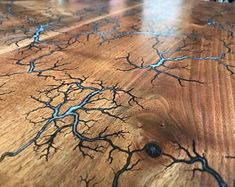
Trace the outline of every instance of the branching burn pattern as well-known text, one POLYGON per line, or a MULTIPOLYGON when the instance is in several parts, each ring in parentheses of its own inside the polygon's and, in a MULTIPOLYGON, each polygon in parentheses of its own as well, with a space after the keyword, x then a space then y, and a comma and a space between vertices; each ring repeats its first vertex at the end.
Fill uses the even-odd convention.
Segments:
MULTIPOLYGON (((175 29, 169 28, 163 32, 159 31, 150 26, 146 31, 142 30, 134 25, 129 29, 123 31, 118 18, 110 19, 103 19, 90 24, 91 29, 80 31, 75 35, 67 33, 61 33, 70 38, 62 42, 55 39, 42 41, 41 35, 48 31, 55 31, 55 25, 63 26, 66 24, 61 22, 61 17, 58 19, 51 19, 47 22, 35 22, 35 19, 30 17, 25 21, 30 25, 34 25, 33 29, 25 25, 12 29, 13 33, 20 31, 22 35, 8 40, 8 44, 16 43, 14 44, 19 47, 19 43, 26 39, 32 39, 30 44, 18 50, 19 58, 15 59, 17 66, 27 67, 27 72, 45 78, 52 77, 56 83, 38 92, 39 97, 33 95, 30 97, 41 105, 26 114, 26 119, 36 127, 40 127, 31 139, 14 151, 3 152, 0 156, 0 162, 9 157, 15 157, 21 153, 30 146, 34 146, 34 151, 41 151, 41 156, 48 160, 50 155, 59 149, 56 145, 56 141, 62 133, 70 134, 75 139, 77 144, 74 149, 79 151, 83 156, 92 159, 98 154, 103 153, 105 149, 109 149, 108 156, 109 163, 112 164, 114 159, 114 153, 117 152, 124 154, 125 162, 114 174, 112 185, 114 187, 119 186, 119 180, 121 175, 125 172, 135 170, 141 159, 134 160, 134 156, 147 148, 132 149, 130 144, 126 149, 114 143, 113 139, 118 138, 124 138, 129 132, 122 130, 111 132, 108 124, 104 125, 92 115, 95 114, 117 120, 121 123, 125 123, 128 116, 117 114, 121 109, 126 107, 125 104, 121 103, 119 97, 124 96, 128 98, 126 104, 129 105, 135 104, 141 107, 136 96, 132 94, 132 89, 126 90, 117 85, 107 86, 101 81, 89 82, 88 77, 78 78, 66 73, 66 78, 58 78, 52 74, 48 75, 47 72, 55 71, 66 72, 73 69, 66 68, 67 63, 62 63, 63 59, 57 59, 53 64, 43 68, 39 66, 55 53, 64 51, 77 42, 81 42, 80 38, 85 36, 87 43, 93 36, 98 37, 99 45, 109 43, 113 40, 136 35, 151 37, 157 40, 156 44, 151 47, 156 53, 158 59, 150 64, 146 64, 143 58, 140 65, 132 61, 130 53, 120 59, 125 59, 130 68, 128 69, 117 69, 125 72, 135 70, 140 70, 153 71, 154 75, 151 81, 152 82, 162 74, 177 80, 182 87, 184 82, 190 82, 202 84, 204 82, 200 80, 186 78, 172 72, 172 70, 179 69, 189 70, 188 65, 184 65, 180 66, 180 62, 195 61, 209 61, 223 66, 231 75, 234 74, 233 66, 223 61, 227 53, 231 53, 233 43, 222 40, 226 52, 222 52, 217 56, 207 56, 203 57, 203 51, 196 51, 188 49, 189 44, 183 41, 183 45, 175 49, 161 50, 158 47, 159 42, 158 37, 167 37, 173 35, 175 29), (34 114, 40 114, 42 110, 50 116, 43 116, 38 120, 34 118, 34 114), (189 52, 191 55, 177 55, 175 54, 189 52), (100 130, 98 133, 94 131, 95 127, 100 130), (106 28, 107 24, 111 27, 106 28)), ((221 187, 226 187, 227 185, 219 173, 209 166, 208 162, 205 155, 200 155, 196 150, 194 140, 193 142, 193 154, 179 144, 178 145, 179 149, 185 152, 187 159, 180 159, 161 151, 161 150, 154 154, 154 149, 148 146, 148 151, 153 153, 152 158, 162 155, 167 157, 173 161, 167 167, 180 163, 189 164, 200 163, 202 167, 193 169, 193 177, 196 171, 205 172, 213 176, 221 187)), ((233 37, 234 31, 233 26, 226 28, 214 20, 208 19, 208 25, 225 30, 233 37)), ((94 186, 99 185, 95 177, 89 178, 88 173, 84 176, 80 176, 81 182, 88 186, 94 186)), ((90 10, 85 9, 77 13, 79 21, 91 16, 85 13, 90 10)), ((8 16, 13 16, 13 1, 6 6, 8 16)), ((8 73, 0 76, 9 76, 24 73, 24 72, 8 73)), ((11 93, 11 91, 0 93, 0 97, 11 93)), ((0 24, 8 18, 0 17, 0 24)), ((97 7, 89 9, 97 13, 97 7)), ((107 13, 107 7, 100 7, 107 13)), ((227 156, 226 158, 232 159, 235 157, 227 156)), ((3 83, 0 88, 4 87, 3 83)))
POLYGON ((95 182, 96 177, 93 177, 89 178, 89 174, 88 176, 87 172, 85 176, 80 176, 80 180, 82 184, 83 182, 85 185, 85 187, 93 187, 97 186, 100 182, 102 182, 103 178, 102 180, 98 182, 95 182))
POLYGON ((90 83, 90 85, 86 85, 88 82, 87 77, 77 78, 69 74, 67 74, 66 78, 60 79, 56 79, 57 84, 51 85, 47 88, 45 90, 39 91, 39 97, 31 96, 32 99, 40 103, 42 105, 26 114, 26 117, 31 123, 42 126, 33 137, 27 142, 14 151, 2 153, 0 159, 2 161, 7 157, 15 157, 21 153, 30 146, 34 144, 34 150, 37 151, 41 150, 42 154, 40 158, 45 157, 46 161, 54 150, 55 152, 59 149, 55 145, 56 138, 62 133, 69 130, 77 142, 75 149, 80 151, 83 157, 94 158, 94 154, 102 153, 106 145, 111 148, 108 158, 111 164, 113 160, 113 153, 116 151, 122 152, 128 156, 126 163, 120 170, 116 172, 113 182, 113 186, 117 186, 120 175, 126 171, 131 170, 139 161, 139 160, 132 165, 131 163, 132 155, 136 152, 142 151, 142 149, 133 150, 131 151, 129 146, 127 150, 118 146, 113 142, 113 138, 124 137, 127 132, 120 130, 116 132, 108 132, 109 128, 106 124, 98 134, 92 133, 92 127, 100 125, 98 119, 82 119, 82 115, 91 116, 95 113, 112 118, 124 123, 128 116, 116 115, 117 110, 126 106, 118 102, 118 97, 122 95, 128 98, 127 104, 129 105, 136 104, 141 107, 138 101, 138 98, 131 93, 132 89, 126 90, 123 89, 117 85, 107 86, 101 81, 90 83), (51 112, 49 117, 43 117, 39 120, 30 119, 37 113, 44 109, 51 112))
POLYGON ((190 151, 178 143, 177 144, 179 150, 184 152, 186 154, 187 158, 177 158, 170 154, 163 152, 162 155, 172 160, 172 162, 166 166, 168 168, 175 164, 183 164, 192 165, 198 163, 202 164, 201 165, 201 168, 197 167, 192 170, 193 174, 193 178, 195 174, 196 171, 200 172, 207 173, 214 177, 220 187, 227 187, 227 184, 219 173, 209 165, 208 161, 205 155, 201 155, 197 152, 196 147, 195 141, 193 141, 192 144, 192 153, 190 153, 190 151))
MULTIPOLYGON (((132 26, 130 30, 128 26, 126 31, 122 29, 120 21, 120 17, 116 17, 102 19, 91 23, 85 26, 84 29, 75 34, 71 33, 63 32, 56 31, 56 25, 62 26, 66 23, 61 20, 66 19, 61 17, 54 19, 51 18, 47 21, 35 23, 35 18, 27 18, 27 23, 33 23, 33 29, 26 25, 20 26, 18 29, 14 27, 13 32, 20 31, 24 35, 15 36, 7 41, 9 45, 10 44, 15 43, 15 45, 19 47, 20 42, 26 39, 30 39, 31 43, 23 47, 19 48, 17 57, 13 59, 17 65, 22 66, 28 66, 28 73, 35 73, 38 75, 39 71, 41 75, 43 72, 48 71, 48 68, 37 68, 37 65, 45 63, 43 60, 47 58, 47 59, 55 53, 59 52, 64 50, 73 44, 77 43, 82 42, 81 38, 85 37, 88 42, 91 36, 98 37, 100 46, 106 43, 109 43, 113 40, 121 39, 121 38, 129 36, 140 35, 150 37, 168 36, 174 34, 174 29, 169 29, 162 31, 157 31, 153 27, 155 24, 147 26, 146 30, 132 26), (58 32, 68 39, 62 41, 55 38, 46 40, 41 40, 41 35, 49 31, 58 32), (40 53, 40 55, 36 54, 40 53)), ((54 64, 50 68, 49 66, 50 71, 56 68, 54 64)))
MULTIPOLYGON (((12 93, 13 91, 0 91, 0 101, 1 101, 5 99, 1 98, 12 93)), ((5 85, 7 83, 2 83, 4 84, 0 84, 0 89, 2 90, 2 89, 5 85)))
POLYGON ((157 55, 157 60, 152 63, 146 64, 143 58, 141 59, 141 63, 139 64, 136 63, 131 60, 131 53, 128 53, 127 56, 118 58, 119 59, 125 59, 127 63, 130 67, 129 69, 124 69, 118 68, 119 71, 128 72, 128 71, 137 70, 153 71, 155 74, 152 79, 151 82, 152 82, 162 74, 173 78, 177 80, 181 86, 183 86, 183 82, 203 83, 203 81, 194 79, 189 79, 173 73, 172 74, 170 70, 181 69, 189 70, 188 65, 177 65, 184 61, 190 60, 193 61, 207 61, 215 63, 221 65, 232 75, 234 74, 234 70, 231 68, 234 68, 235 66, 226 63, 222 60, 225 58, 226 53, 222 52, 220 55, 216 56, 210 56, 200 57, 200 54, 204 53, 202 52, 204 51, 195 51, 188 49, 189 44, 183 40, 183 44, 179 47, 175 49, 163 50, 159 50, 157 46, 158 46, 159 40, 157 40, 156 44, 154 44, 152 48, 154 49, 157 55), (195 54, 195 56, 189 55, 184 55, 173 57, 165 57, 173 54, 174 55, 179 52, 183 53, 184 52, 195 54))
POLYGON ((234 37, 235 29, 235 25, 231 23, 222 23, 218 20, 216 18, 210 17, 212 18, 208 18, 207 22, 208 26, 214 27, 215 29, 219 29, 224 31, 228 33, 230 37, 234 37))

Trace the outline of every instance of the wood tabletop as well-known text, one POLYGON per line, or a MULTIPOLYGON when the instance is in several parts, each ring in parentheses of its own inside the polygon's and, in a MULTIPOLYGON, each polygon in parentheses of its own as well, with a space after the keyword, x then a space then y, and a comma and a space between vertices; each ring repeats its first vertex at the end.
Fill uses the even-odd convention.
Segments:
POLYGON ((30 186, 43 187, 57 186, 82 187, 109 187, 164 187, 235 186, 235 22, 235 4, 190 0, 167 1, 161 0, 38 0, 0 0, 0 121, 0 187, 26 187, 30 186))

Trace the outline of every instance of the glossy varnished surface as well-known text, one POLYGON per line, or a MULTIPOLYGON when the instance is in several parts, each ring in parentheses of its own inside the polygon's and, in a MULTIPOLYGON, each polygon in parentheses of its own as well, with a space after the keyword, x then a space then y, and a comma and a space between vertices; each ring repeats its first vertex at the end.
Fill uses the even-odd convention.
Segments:
POLYGON ((135 186, 139 187, 186 186, 234 186, 235 174, 235 119, 234 102, 235 84, 234 80, 235 64, 235 19, 235 5, 221 4, 214 2, 178 0, 174 1, 148 0, 127 1, 122 0, 84 1, 38 1, 0 1, 0 109, 1 113, 0 138, 0 186, 135 186))

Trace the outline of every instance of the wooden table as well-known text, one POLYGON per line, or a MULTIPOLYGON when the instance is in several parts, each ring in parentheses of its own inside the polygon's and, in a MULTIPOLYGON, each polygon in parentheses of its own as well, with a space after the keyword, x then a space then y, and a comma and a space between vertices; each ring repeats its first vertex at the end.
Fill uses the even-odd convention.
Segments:
POLYGON ((4 1, 0 2, 0 108, 1 114, 0 137, 0 186, 112 186, 135 187, 194 186, 235 186, 235 112, 234 103, 235 93, 235 18, 235 5, 193 0, 164 1, 160 0, 110 0, 94 1, 88 0, 14 1, 4 1))

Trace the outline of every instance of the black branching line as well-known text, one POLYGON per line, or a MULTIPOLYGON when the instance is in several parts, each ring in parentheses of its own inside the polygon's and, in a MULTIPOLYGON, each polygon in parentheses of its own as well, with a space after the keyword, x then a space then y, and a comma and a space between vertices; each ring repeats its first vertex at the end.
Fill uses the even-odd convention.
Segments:
POLYGON ((126 31, 117 31, 113 33, 109 39, 109 41, 119 39, 126 37, 139 36, 137 35, 149 37, 152 38, 156 38, 161 36, 162 37, 166 37, 173 36, 175 33, 175 29, 173 28, 167 28, 161 31, 156 31, 156 29, 152 28, 151 25, 145 30, 137 29, 133 27, 132 26, 132 30, 126 31))
POLYGON ((45 68, 38 70, 34 70, 34 74, 35 72, 37 76, 40 77, 47 79, 48 78, 56 79, 56 77, 54 75, 50 74, 47 73, 52 72, 66 72, 70 70, 75 70, 79 67, 69 68, 65 68, 65 64, 66 65, 70 63, 59 63, 64 59, 60 59, 58 60, 51 66, 47 68, 45 68))
POLYGON ((91 186, 93 187, 98 184, 96 183, 95 183, 91 185, 90 186, 91 183, 95 178, 96 177, 88 178, 88 174, 87 173, 85 177, 81 176, 80 175, 81 182, 84 182, 86 187, 90 187, 91 186))
MULTIPOLYGON (((80 37, 85 36, 88 42, 91 35, 96 35, 100 40, 100 45, 101 45, 107 42, 108 44, 108 40, 106 37, 111 35, 116 29, 120 27, 118 19, 114 18, 115 19, 103 19, 90 25, 92 27, 91 31, 83 31, 73 36, 67 38, 63 41, 51 40, 45 41, 41 41, 40 38, 41 33, 48 29, 56 23, 60 24, 60 18, 55 21, 51 20, 43 24, 40 24, 35 30, 32 35, 28 33, 29 31, 24 25, 18 28, 25 34, 27 38, 33 38, 33 41, 29 44, 19 49, 16 59, 15 57, 10 60, 14 60, 16 65, 19 66, 26 67, 27 71, 23 70, 19 72, 1 74, 0 77, 8 77, 25 73, 25 72, 45 78, 56 78, 51 73, 49 76, 48 72, 53 72, 57 71, 63 72, 71 70, 75 70, 77 68, 68 68, 64 67, 69 64, 61 62, 63 60, 58 60, 54 62, 50 65, 46 62, 49 61, 51 56, 58 52, 62 52, 68 49, 72 45, 80 42, 80 37), (103 26, 105 27, 108 23, 112 28, 101 31, 103 26), (44 63, 46 66, 45 68, 44 63)), ((21 39, 20 39, 15 42, 17 46, 21 39)), ((70 36, 67 32, 63 34, 70 36)))
MULTIPOLYGON (((16 60, 16 65, 28 67, 28 73, 33 73, 39 75, 37 76, 42 76, 42 73, 48 71, 53 71, 51 70, 58 71, 58 70, 61 71, 63 70, 59 69, 61 66, 67 65, 65 64, 67 63, 61 64, 58 63, 62 60, 57 60, 52 66, 52 67, 42 69, 35 67, 39 64, 46 58, 48 58, 54 54, 58 52, 61 52, 65 50, 77 41, 72 40, 71 42, 70 40, 65 42, 63 43, 65 44, 55 45, 54 46, 54 47, 46 52, 35 57, 34 57, 39 51, 43 51, 43 48, 38 45, 32 44, 34 45, 25 46, 27 47, 21 49, 18 53, 21 57, 17 59, 12 59, 15 60, 16 60), (31 51, 29 54, 25 55, 22 55, 28 51, 28 50, 32 50, 32 54, 31 51), (26 60, 29 59, 30 57, 30 60, 26 60)), ((62 69, 65 70, 67 69, 62 69)))
POLYGON ((90 179, 87 173, 86 174, 83 178, 83 176, 80 176, 80 181, 83 183, 85 183, 85 186, 88 187, 94 187, 104 180, 104 178, 102 179, 98 182, 94 182, 94 180, 97 178, 95 177, 91 177, 90 179))
POLYGON ((230 159, 235 159, 235 156, 232 156, 228 155, 226 156, 225 157, 225 158, 230 159))
POLYGON ((92 23, 92 29, 89 33, 89 31, 87 31, 80 33, 80 36, 85 35, 87 37, 87 41, 89 41, 90 36, 93 35, 98 36, 98 37, 100 41, 99 45, 102 45, 106 43, 110 43, 110 38, 112 38, 113 33, 114 33, 118 32, 118 28, 120 28, 120 24, 118 19, 116 18, 112 18, 114 19, 104 19, 100 21, 92 23), (102 29, 101 29, 103 25, 111 25, 111 28, 102 31, 102 29))
POLYGON ((193 139, 192 146, 192 153, 187 149, 179 144, 180 143, 177 143, 178 149, 184 152, 187 156, 187 158, 177 158, 171 155, 172 154, 164 153, 163 151, 162 155, 167 157, 171 159, 172 161, 169 165, 165 166, 168 168, 175 164, 183 164, 192 165, 196 163, 200 163, 201 164, 201 168, 198 167, 193 169, 193 177, 195 176, 195 172, 204 172, 210 174, 217 182, 220 187, 227 187, 227 184, 219 173, 209 165, 208 161, 204 154, 202 155, 199 154, 196 149, 196 145, 194 140, 193 139))
POLYGON ((207 24, 207 25, 216 28, 214 29, 219 29, 224 31, 228 33, 230 37, 234 37, 235 29, 235 25, 231 23, 222 23, 218 20, 216 18, 210 17, 209 19, 208 17, 207 24))
MULTIPOLYGON (((113 40, 119 39, 123 37, 137 35, 141 35, 156 38, 160 36, 166 36, 171 35, 172 31, 170 28, 168 31, 160 32, 155 31, 152 27, 148 28, 147 31, 140 31, 133 27, 131 31, 119 31, 120 27, 121 28, 118 17, 113 17, 115 18, 104 19, 91 23, 93 24, 87 25, 89 29, 85 29, 76 34, 72 34, 64 32, 64 36, 69 37, 64 41, 56 42, 56 38, 55 40, 40 41, 40 35, 44 32, 48 30, 52 30, 52 26, 56 24, 61 24, 61 19, 55 20, 51 20, 45 23, 40 23, 32 33, 24 26, 19 28, 24 33, 24 37, 15 41, 15 45, 19 46, 19 42, 27 38, 33 38, 32 42, 24 47, 20 48, 18 51, 18 58, 12 60, 15 60, 16 65, 23 66, 28 66, 28 73, 36 73, 44 71, 44 69, 37 69, 37 64, 42 63, 42 59, 48 58, 55 53, 66 50, 70 46, 77 43, 81 42, 81 38, 85 37, 88 42, 91 36, 96 36, 99 40, 99 45, 102 45, 106 43, 110 43, 113 40), (35 55, 40 52, 39 56, 35 55), (46 52, 40 53, 46 50, 46 52)), ((165 72, 166 74, 169 72, 165 72)))
POLYGON ((63 33, 65 36, 69 36, 68 42, 82 42, 81 39, 83 37, 87 38, 86 39, 86 41, 90 41, 90 39, 93 35, 94 36, 98 37, 99 41, 99 46, 100 46, 106 43, 110 43, 111 38, 112 38, 114 33, 117 33, 119 28, 121 28, 120 25, 119 20, 116 18, 111 18, 107 19, 108 18, 93 22, 90 24, 86 26, 89 26, 78 33, 74 34, 73 34, 65 32, 63 33), (103 28, 107 26, 110 28, 103 28))
MULTIPOLYGON (((1 100, 3 101, 4 99, 1 98, 3 96, 5 96, 12 93, 14 91, 2 91, 4 92, 0 92, 0 99, 1 100)), ((5 85, 7 83, 4 83, 0 85, 0 89, 2 89, 5 85)))
POLYGON ((235 66, 227 64, 228 63, 222 62, 225 57, 225 53, 222 53, 218 56, 217 56, 195 57, 190 55, 185 55, 174 57, 167 57, 164 55, 170 55, 179 52, 187 51, 193 53, 201 54, 204 51, 194 51, 187 49, 188 44, 184 41, 182 46, 172 50, 160 51, 158 50, 157 46, 159 42, 159 40, 157 43, 153 45, 153 50, 154 48, 158 57, 158 58, 155 62, 148 64, 147 65, 142 57, 141 62, 142 63, 138 64, 137 64, 131 60, 131 54, 129 53, 124 57, 116 58, 119 59, 125 59, 128 64, 131 67, 128 69, 122 69, 118 68, 117 70, 125 72, 135 70, 140 70, 151 71, 155 72, 155 74, 152 79, 151 82, 152 82, 162 74, 173 78, 177 80, 181 86, 183 86, 182 82, 189 82, 198 83, 202 84, 203 82, 199 80, 192 79, 188 79, 180 76, 176 74, 171 73, 171 70, 178 69, 184 69, 189 70, 188 65, 181 66, 179 65, 172 65, 171 67, 170 63, 174 63, 175 62, 179 63, 183 61, 191 60, 196 61, 211 61, 223 66, 232 76, 235 72, 230 68, 234 68, 235 66))
POLYGON ((104 19, 100 21, 93 23, 92 30, 91 32, 86 31, 88 32, 81 33, 81 35, 87 35, 88 40, 90 36, 91 35, 95 35, 99 37, 100 41, 100 45, 104 44, 105 43, 109 43, 113 40, 121 39, 122 38, 127 37, 131 37, 137 35, 145 36, 147 37, 156 38, 162 36, 164 37, 173 36, 175 32, 174 28, 170 28, 166 27, 163 31, 156 31, 156 28, 153 28, 153 25, 148 25, 147 29, 142 30, 142 28, 136 28, 135 25, 132 25, 131 28, 126 31, 121 30, 120 22, 118 17, 110 19, 104 19), (109 25, 112 24, 111 28, 105 31, 101 31, 103 30, 101 29, 103 25, 109 25))
POLYGON ((155 31, 155 29, 150 24, 145 30, 141 30, 141 28, 136 29, 134 24, 131 28, 131 30, 125 31, 121 31, 121 24, 119 20, 119 17, 116 17, 112 18, 107 18, 91 23, 88 28, 81 31, 77 34, 74 35, 69 33, 63 33, 66 35, 71 36, 69 40, 67 41, 80 41, 80 38, 85 37, 87 41, 89 41, 91 36, 94 36, 98 37, 99 41, 99 46, 104 44, 109 43, 113 40, 115 40, 130 36, 140 35, 149 37, 153 37, 155 38, 161 36, 172 36, 175 32, 176 31, 172 28, 168 28, 163 31, 155 31))
MULTIPOLYGON (((12 37, 6 41, 5 42, 9 45, 14 44, 19 47, 19 42, 20 42, 26 39, 32 39, 32 41, 30 45, 33 45, 40 42, 40 35, 45 32, 51 31, 56 32, 60 32, 56 30, 66 27, 67 27, 67 23, 72 21, 75 22, 85 20, 100 13, 96 8, 100 9, 103 15, 106 12, 102 11, 108 7, 104 8, 103 6, 94 6, 96 7, 87 8, 80 10, 76 12, 71 16, 63 16, 54 14, 50 12, 51 15, 47 21, 40 21, 36 22, 37 18, 38 17, 26 17, 22 17, 22 19, 25 19, 25 23, 21 26, 17 28, 15 26, 9 29, 1 30, 7 34, 11 33, 12 37), (16 28, 17 30, 17 36, 15 35, 16 33, 16 28)), ((104 33, 99 32, 101 33, 96 33, 102 38, 104 33)), ((0 19, 0 24, 3 20, 4 19, 0 19)), ((11 4, 9 4, 9 7, 11 7, 11 4)))
POLYGON ((13 28, 11 28, 7 30, 1 30, 6 34, 12 33, 11 34, 15 36, 10 38, 9 38, 5 41, 4 42, 5 44, 10 45, 14 44, 18 47, 19 47, 19 43, 24 40, 26 39, 30 39, 31 37, 29 33, 30 33, 30 29, 28 28, 24 25, 20 26, 16 26, 13 28), (23 33, 21 34, 18 33, 23 33))
POLYGON ((119 102, 119 96, 123 96, 127 97, 127 105, 136 104, 142 108, 138 101, 139 98, 132 94, 133 89, 125 90, 121 88, 118 84, 110 86, 105 86, 103 82, 99 81, 91 83, 87 82, 87 77, 77 78, 67 73, 67 78, 59 79, 55 79, 58 84, 51 85, 47 88, 45 90, 39 91, 40 97, 31 96, 32 99, 40 103, 41 105, 26 114, 26 118, 32 123, 40 127, 35 135, 31 139, 14 151, 3 152, 0 157, 0 161, 2 161, 7 157, 15 157, 21 153, 30 146, 34 144, 34 150, 37 151, 42 150, 42 154, 40 158, 44 157, 47 161, 53 150, 55 152, 59 149, 55 145, 56 138, 66 130, 69 130, 77 142, 77 144, 74 149, 76 149, 80 151, 83 157, 95 158, 93 153, 103 153, 106 145, 111 148, 108 160, 112 163, 114 151, 118 151, 128 155, 126 163, 115 175, 114 178, 113 186, 117 186, 120 175, 126 171, 131 170, 139 161, 131 166, 131 159, 133 154, 142 150, 130 150, 129 146, 127 150, 120 147, 113 142, 112 138, 125 138, 125 136, 128 132, 121 130, 109 133, 109 126, 103 126, 103 129, 97 134, 92 133, 93 126, 100 125, 98 119, 83 119, 82 115, 92 116, 92 113, 96 112, 104 116, 116 119, 123 123, 125 123, 128 116, 120 116, 115 114, 115 111, 127 107, 119 102), (39 113, 44 109, 51 110, 51 113, 49 117, 42 117, 42 120, 36 121, 32 119, 35 113, 39 113), (72 122, 66 122, 67 118, 72 119, 72 122))
POLYGON ((46 32, 46 30, 56 31, 54 30, 54 26, 55 28, 57 24, 58 25, 62 24, 61 21, 61 19, 63 18, 59 17, 58 18, 54 20, 52 19, 48 19, 50 20, 46 23, 41 23, 38 25, 36 27, 33 32, 32 36, 29 37, 33 38, 33 40, 31 44, 35 44, 40 42, 40 37, 42 33, 46 32))
POLYGON ((227 49, 227 53, 231 53, 232 51, 231 47, 229 46, 234 45, 232 42, 228 42, 224 40, 220 40, 222 39, 219 40, 223 43, 223 46, 227 49))
MULTIPOLYGON (((128 146, 127 150, 119 148, 116 148, 117 150, 121 152, 126 153, 127 156, 126 161, 122 168, 120 170, 116 171, 114 177, 112 185, 112 187, 118 187, 119 185, 119 178, 124 172, 138 170, 141 168, 136 168, 137 166, 143 159, 138 159, 134 162, 132 161, 133 159, 132 157, 136 154, 141 152, 144 151, 148 154, 149 157, 153 158, 157 158, 161 156, 162 154, 162 150, 160 146, 156 144, 152 143, 147 143, 141 148, 132 150, 130 149, 131 145, 128 146)), ((111 164, 113 160, 112 153, 115 149, 114 150, 114 146, 112 146, 113 148, 109 153, 109 161, 111 164)))
POLYGON ((19 47, 19 43, 23 41, 23 40, 30 39, 32 43, 28 44, 32 46, 34 45, 41 42, 40 38, 42 34, 47 32, 50 31, 56 32, 55 29, 58 28, 64 24, 62 23, 61 22, 61 16, 57 16, 56 19, 49 18, 47 21, 41 21, 37 23, 36 23, 34 18, 32 17, 27 17, 25 21, 26 23, 22 25, 18 26, 15 26, 11 28, 6 29, 4 30, 3 28, 2 32, 9 35, 10 34, 13 36, 9 38, 4 42, 9 45, 15 44, 18 48, 19 47), (30 24, 34 23, 33 24, 33 25, 30 24))
MULTIPOLYGON (((58 61, 54 63, 52 67, 44 69, 40 69, 36 66, 41 63, 46 58, 48 58, 54 54, 58 52, 61 52, 65 50, 69 47, 78 42, 80 42, 80 38, 84 36, 86 37, 88 42, 91 35, 95 35, 99 37, 100 39, 100 45, 101 45, 107 42, 106 35, 110 35, 118 26, 119 28, 119 24, 118 20, 114 19, 103 19, 99 24, 97 23, 93 23, 91 32, 85 31, 79 33, 79 34, 70 37, 64 41, 56 42, 51 41, 47 41, 46 44, 50 43, 50 47, 49 51, 47 45, 44 46, 42 42, 40 42, 40 33, 44 31, 42 30, 44 29, 50 25, 50 22, 46 23, 48 24, 41 25, 37 28, 34 34, 34 40, 28 45, 19 49, 18 54, 19 58, 13 59, 11 60, 15 60, 16 65, 28 67, 28 73, 35 73, 40 76, 41 76, 43 72, 55 70, 58 70, 59 66, 62 66, 58 64, 58 61), (111 30, 103 31, 104 32, 99 31, 100 27, 104 25, 102 24, 111 24, 112 26, 111 30), (35 55, 43 51, 45 47, 47 51, 37 56, 35 55)), ((18 43, 15 44, 18 45, 18 43)), ((63 33, 66 34, 68 33, 63 33)), ((62 65, 64 66, 65 64, 62 65)))
POLYGON ((0 15, 0 25, 2 25, 4 20, 6 19, 4 16, 0 15))
POLYGON ((130 149, 130 145, 129 145, 127 150, 119 148, 120 147, 113 146, 111 147, 114 148, 110 151, 109 156, 109 160, 111 164, 113 159, 112 154, 112 152, 115 150, 117 150, 126 154, 127 154, 126 162, 121 169, 116 172, 115 173, 114 178, 112 183, 112 187, 118 187, 119 185, 119 179, 121 175, 125 172, 129 171, 133 171, 137 165, 138 165, 141 160, 142 159, 139 159, 133 163, 130 162, 132 162, 132 158, 135 153, 142 152, 144 149, 144 147, 140 149, 136 149, 131 151, 130 149))
POLYGON ((100 4, 96 5, 93 5, 95 6, 85 8, 77 11, 74 14, 73 12, 73 17, 76 17, 77 22, 78 21, 82 21, 87 19, 97 17, 95 16, 100 16, 106 14, 110 13, 109 12, 109 6, 106 5, 108 4, 100 4))

